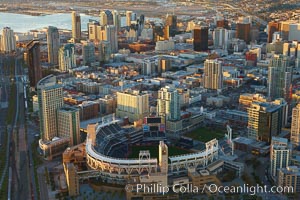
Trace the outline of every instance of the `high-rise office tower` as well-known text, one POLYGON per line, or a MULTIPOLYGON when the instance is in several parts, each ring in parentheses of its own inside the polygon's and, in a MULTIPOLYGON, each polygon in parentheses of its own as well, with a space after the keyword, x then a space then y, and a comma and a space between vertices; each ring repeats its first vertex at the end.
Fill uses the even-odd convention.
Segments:
POLYGON ((109 10, 103 10, 105 11, 101 11, 100 14, 100 24, 101 26, 110 25, 114 25, 114 20, 112 12, 109 10))
POLYGON ((177 16, 175 15, 171 15, 167 14, 166 17, 166 25, 171 27, 172 28, 176 29, 177 27, 177 16))
POLYGON ((217 90, 218 89, 222 89, 223 85, 223 77, 222 64, 220 61, 216 60, 206 60, 204 64, 204 88, 217 90))
POLYGON ((298 42, 296 46, 298 47, 296 48, 297 50, 296 54, 298 59, 300 59, 300 42, 298 42))
POLYGON ((60 48, 59 51, 59 69, 62 71, 68 71, 68 70, 73 68, 76 67, 75 49, 75 45, 73 44, 66 44, 60 48))
POLYGON ((280 107, 279 114, 279 122, 282 122, 281 125, 282 123, 281 127, 285 127, 288 123, 289 110, 289 106, 288 102, 284 99, 283 98, 279 98, 272 101, 272 104, 277 105, 281 106, 280 107))
POLYGON ((116 28, 118 34, 119 31, 121 26, 121 19, 120 15, 117 10, 113 10, 112 12, 113 16, 113 24, 116 28))
POLYGON ((162 88, 158 91, 157 108, 157 112, 158 116, 162 116, 165 120, 180 120, 181 116, 180 109, 180 100, 179 96, 178 91, 175 87, 171 86, 167 86, 163 88, 162 88))
POLYGON ((291 43, 287 42, 284 42, 283 45, 283 50, 282 54, 285 56, 289 56, 290 51, 291 43))
POLYGON ((166 25, 164 28, 164 40, 169 40, 170 34, 170 27, 166 25))
POLYGON ((58 135, 59 138, 70 138, 70 146, 72 146, 76 145, 80 143, 80 124, 79 109, 72 107, 62 107, 57 110, 58 135))
POLYGON ((112 53, 116 53, 118 50, 118 44, 117 33, 116 29, 114 25, 109 25, 105 26, 101 26, 101 30, 99 31, 100 37, 99 35, 99 40, 101 41, 105 40, 110 42, 111 51, 112 53))
POLYGON ((229 20, 224 19, 221 19, 217 20, 216 24, 217 28, 223 28, 228 29, 229 28, 228 21, 229 20))
POLYGON ((61 108, 63 105, 63 88, 61 84, 57 84, 55 75, 50 75, 40 80, 37 85, 37 90, 39 109, 40 130, 41 138, 44 141, 51 141, 55 136, 56 138, 58 130, 57 121, 57 109, 61 108))
POLYGON ((48 63, 52 64, 53 65, 57 65, 58 63, 58 53, 60 45, 60 41, 58 29, 56 27, 50 26, 49 25, 47 32, 47 37, 48 55, 48 63))
POLYGON ((271 147, 270 152, 271 165, 270 172, 273 177, 277 177, 279 169, 285 168, 289 166, 290 162, 291 152, 291 148, 286 138, 272 137, 271 147))
POLYGON ((141 63, 141 74, 147 76, 151 76, 151 75, 156 73, 156 67, 155 62, 154 60, 146 59, 141 63))
POLYGON ((290 97, 290 90, 292 79, 292 68, 289 64, 289 57, 281 55, 274 55, 274 56, 270 61, 269 67, 268 70, 268 96, 273 99, 278 98, 283 98, 288 101, 290 97))
POLYGON ((177 16, 175 15, 171 15, 167 14, 166 19, 166 26, 169 26, 170 36, 173 37, 175 36, 177 29, 177 16))
POLYGON ((98 48, 99 54, 99 61, 102 62, 108 62, 110 60, 111 52, 111 46, 109 41, 103 40, 104 41, 100 41, 99 44, 98 48))
POLYGON ((133 14, 132 11, 126 11, 126 26, 130 26, 131 25, 131 21, 132 15, 133 14))
POLYGON ((251 27, 250 23, 237 23, 236 26, 236 38, 244 40, 247 44, 249 44, 251 40, 250 35, 250 27, 251 27))
POLYGON ((223 28, 217 28, 215 29, 214 30, 213 35, 213 39, 214 47, 218 48, 219 46, 219 48, 222 47, 224 38, 225 38, 225 29, 223 28))
POLYGON ((160 75, 162 73, 168 71, 171 69, 171 60, 166 58, 161 58, 159 59, 158 60, 158 70, 157 70, 160 75))
POLYGON ((204 51, 208 50, 208 27, 206 26, 200 26, 202 27, 196 26, 193 30, 193 39, 194 51, 204 51))
POLYGON ((88 24, 88 36, 89 40, 92 40, 93 41, 98 39, 97 28, 100 26, 99 22, 95 21, 90 21, 88 24))
POLYGON ((259 28, 254 26, 252 26, 250 32, 250 41, 253 42, 257 42, 259 39, 259 28))
POLYGON ((282 40, 288 40, 289 38, 290 24, 297 22, 295 21, 281 21, 279 26, 279 30, 281 33, 282 40))
POLYGON ((16 50, 16 40, 14 35, 14 31, 9 27, 4 27, 2 30, 2 34, 0 42, 0 49, 2 52, 9 53, 16 50))
POLYGON ((136 42, 138 37, 138 26, 133 24, 132 24, 130 28, 126 28, 125 33, 126 40, 130 42, 136 42))
POLYGON ((36 87, 36 85, 38 82, 42 77, 42 73, 40 63, 40 42, 36 40, 33 40, 26 45, 26 49, 24 53, 24 60, 28 67, 28 71, 30 84, 31 87, 36 87))
POLYGON ((289 50, 289 56, 292 57, 296 57, 297 47, 295 46, 291 46, 289 50))
POLYGON ((268 38, 267 42, 270 43, 272 42, 273 34, 278 31, 279 31, 279 23, 277 22, 269 22, 268 25, 268 38))
POLYGON ((300 146, 300 104, 296 104, 298 105, 294 108, 293 109, 292 114, 291 131, 291 135, 290 140, 294 147, 296 147, 300 146))
POLYGON ((300 168, 297 166, 287 166, 289 167, 279 169, 278 174, 277 184, 279 187, 286 188, 286 187, 293 188, 293 193, 300 193, 300 168))
POLYGON ((288 40, 291 41, 300 41, 300 31, 299 33, 300 27, 300 23, 293 23, 289 25, 289 31, 288 40))
POLYGON ((131 18, 131 22, 135 22, 133 23, 136 24, 137 18, 137 14, 133 12, 132 11, 131 18))
POLYGON ((75 40, 79 40, 81 37, 81 19, 79 14, 74 11, 72 13, 72 36, 75 40))
POLYGON ((230 34, 230 31, 226 29, 222 28, 216 28, 214 31, 213 35, 214 45, 214 46, 218 48, 227 49, 229 39, 232 38, 230 34))
POLYGON ((280 112, 281 106, 263 102, 253 102, 247 110, 248 114, 248 137, 260 141, 264 141, 270 143, 271 141, 272 136, 280 134, 282 122, 279 120, 281 119, 280 112))
POLYGON ((142 13, 142 16, 141 14, 138 20, 138 36, 141 36, 141 32, 143 31, 145 23, 145 17, 142 13))
POLYGON ((95 47, 94 43, 88 42, 84 44, 83 44, 82 48, 83 64, 85 65, 89 65, 94 62, 95 62, 95 47))
POLYGON ((237 22, 240 23, 247 23, 251 24, 252 22, 252 18, 254 17, 250 16, 241 16, 240 18, 239 16, 237 22))
POLYGON ((133 122, 143 118, 149 115, 149 94, 145 93, 141 93, 140 91, 134 90, 126 90, 128 91, 121 92, 117 92, 117 104, 116 115, 119 117, 128 117, 130 122, 133 122))
POLYGON ((161 37, 165 36, 164 35, 164 31, 162 26, 158 25, 154 25, 153 30, 153 38, 155 42, 161 40, 161 37))

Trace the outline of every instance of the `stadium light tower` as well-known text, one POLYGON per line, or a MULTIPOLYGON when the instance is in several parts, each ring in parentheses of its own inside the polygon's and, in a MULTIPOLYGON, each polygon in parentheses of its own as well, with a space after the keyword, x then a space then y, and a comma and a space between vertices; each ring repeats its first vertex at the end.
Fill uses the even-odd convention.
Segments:
POLYGON ((234 155, 234 143, 232 141, 232 128, 228 125, 226 126, 227 130, 227 134, 225 134, 225 136, 227 139, 227 144, 228 142, 230 146, 232 151, 231 154, 234 155))

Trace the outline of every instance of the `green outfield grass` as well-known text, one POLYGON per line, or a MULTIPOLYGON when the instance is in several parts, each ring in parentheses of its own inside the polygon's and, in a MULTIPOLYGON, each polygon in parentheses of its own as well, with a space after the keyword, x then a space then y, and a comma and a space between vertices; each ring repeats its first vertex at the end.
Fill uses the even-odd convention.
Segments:
POLYGON ((215 138, 218 139, 220 139, 224 137, 225 133, 227 133, 226 129, 222 130, 213 128, 201 127, 191 132, 186 134, 185 136, 188 137, 193 138, 191 139, 197 140, 203 142, 207 142, 215 138))
MULTIPOLYGON (((156 146, 152 145, 154 146, 132 146, 131 148, 131 152, 128 158, 138 158, 139 156, 139 152, 143 150, 149 150, 150 152, 151 158, 158 158, 158 145, 156 146)), ((177 147, 169 146, 168 149, 169 156, 181 155, 184 154, 191 153, 191 151, 183 149, 177 147)))

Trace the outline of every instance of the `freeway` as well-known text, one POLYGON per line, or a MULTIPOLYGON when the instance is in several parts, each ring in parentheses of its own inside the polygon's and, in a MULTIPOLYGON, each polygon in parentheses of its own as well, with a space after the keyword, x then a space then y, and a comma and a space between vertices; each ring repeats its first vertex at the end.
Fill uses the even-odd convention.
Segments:
POLYGON ((17 187, 19 183, 19 178, 16 166, 16 145, 15 136, 17 133, 18 128, 17 125, 19 113, 19 92, 20 92, 19 88, 18 69, 17 64, 18 66, 17 59, 13 57, 14 61, 14 68, 15 68, 14 72, 15 74, 14 79, 16 90, 15 98, 16 105, 15 103, 16 108, 16 112, 13 124, 11 135, 10 145, 9 152, 10 158, 9 162, 9 166, 11 170, 11 173, 9 173, 9 180, 11 180, 10 184, 8 186, 8 197, 14 199, 20 199, 16 197, 18 195, 16 191, 18 191, 17 187))
POLYGON ((21 178, 18 184, 18 195, 16 199, 37 199, 34 175, 33 169, 31 169, 32 155, 27 155, 30 153, 29 150, 31 146, 31 143, 27 141, 28 138, 25 128, 26 123, 25 118, 26 111, 25 104, 25 98, 24 96, 26 87, 26 83, 23 82, 24 69, 21 63, 16 63, 18 75, 17 82, 18 80, 19 94, 18 99, 20 99, 19 103, 18 128, 18 134, 17 138, 18 140, 18 144, 16 154, 17 161, 16 166, 18 170, 18 173, 21 178))
MULTIPOLYGON (((13 120, 11 125, 8 129, 8 136, 7 155, 6 159, 5 168, 1 177, 0 182, 0 187, 1 187, 5 176, 9 168, 9 172, 8 199, 37 199, 37 195, 35 182, 34 177, 34 173, 32 169, 30 169, 31 166, 28 155, 28 147, 31 143, 27 144, 26 128, 25 113, 25 106, 24 89, 25 89, 23 81, 24 69, 22 65, 22 56, 6 55, 0 59, 1 64, 9 65, 9 67, 0 67, 0 71, 1 79, 6 78, 9 84, 9 75, 13 81, 16 87, 15 104, 15 111, 13 120), (12 71, 14 71, 14 76, 12 76, 12 71), (14 70, 10 69, 14 67, 14 70)), ((1 83, 1 97, 0 99, 2 103, 4 99, 7 99, 7 88, 9 85, 6 86, 1 83), (3 91, 4 85, 5 89, 3 91)), ((1 120, 1 123, 6 121, 5 120, 1 120)), ((0 118, 4 118, 1 114, 0 118)), ((2 132, 1 132, 0 139, 2 136, 2 132)), ((1 112, 3 109, 1 106, 1 112)), ((31 158, 32 161, 32 155, 31 158)))
POLYGON ((240 8, 238 8, 226 3, 224 3, 221 5, 229 7, 235 11, 236 12, 244 16, 251 16, 253 21, 255 21, 265 26, 267 26, 268 22, 254 15, 252 15, 248 13, 247 13, 240 8))

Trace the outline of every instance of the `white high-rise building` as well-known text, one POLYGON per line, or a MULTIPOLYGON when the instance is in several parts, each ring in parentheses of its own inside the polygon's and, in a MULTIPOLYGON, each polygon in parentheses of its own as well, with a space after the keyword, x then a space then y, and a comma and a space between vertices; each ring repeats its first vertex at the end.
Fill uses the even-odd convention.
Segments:
POLYGON ((204 64, 204 88, 210 89, 214 89, 219 90, 217 89, 222 89, 223 85, 223 75, 222 64, 220 61, 216 60, 206 60, 204 64))
POLYGON ((174 86, 167 86, 163 88, 162 88, 158 91, 157 108, 157 114, 165 118, 165 120, 180 120, 181 116, 180 109, 180 99, 178 91, 174 86))
POLYGON ((288 167, 290 163, 291 151, 291 147, 289 144, 287 139, 285 138, 276 137, 272 137, 270 153, 271 167, 270 172, 273 177, 277 177, 279 169, 288 167))
POLYGON ((6 27, 2 29, 2 34, 0 42, 0 50, 3 52, 8 53, 16 50, 16 41, 15 37, 14 32, 11 28, 7 27, 6 27))
POLYGON ((290 60, 288 56, 278 55, 274 55, 272 59, 270 61, 268 69, 268 96, 273 99, 280 98, 289 99, 289 92, 292 81, 292 68, 290 65, 290 60))
POLYGON ((289 41, 294 41, 292 40, 300 41, 300 23, 293 23, 289 25, 289 29, 288 38, 289 41))
POLYGON ((117 104, 116 115, 119 117, 128 117, 130 122, 133 122, 142 119, 147 116, 149 115, 149 94, 147 93, 141 93, 140 91, 134 90, 127 90, 123 92, 117 92, 117 104))
POLYGON ((296 147, 300 145, 300 104, 296 104, 298 105, 294 108, 293 107, 292 115, 291 132, 291 136, 290 140, 293 145, 294 146, 296 147))
POLYGON ((227 45, 228 41, 228 38, 226 38, 226 29, 222 28, 216 28, 214 31, 213 36, 214 46, 220 48, 225 49, 227 45))

